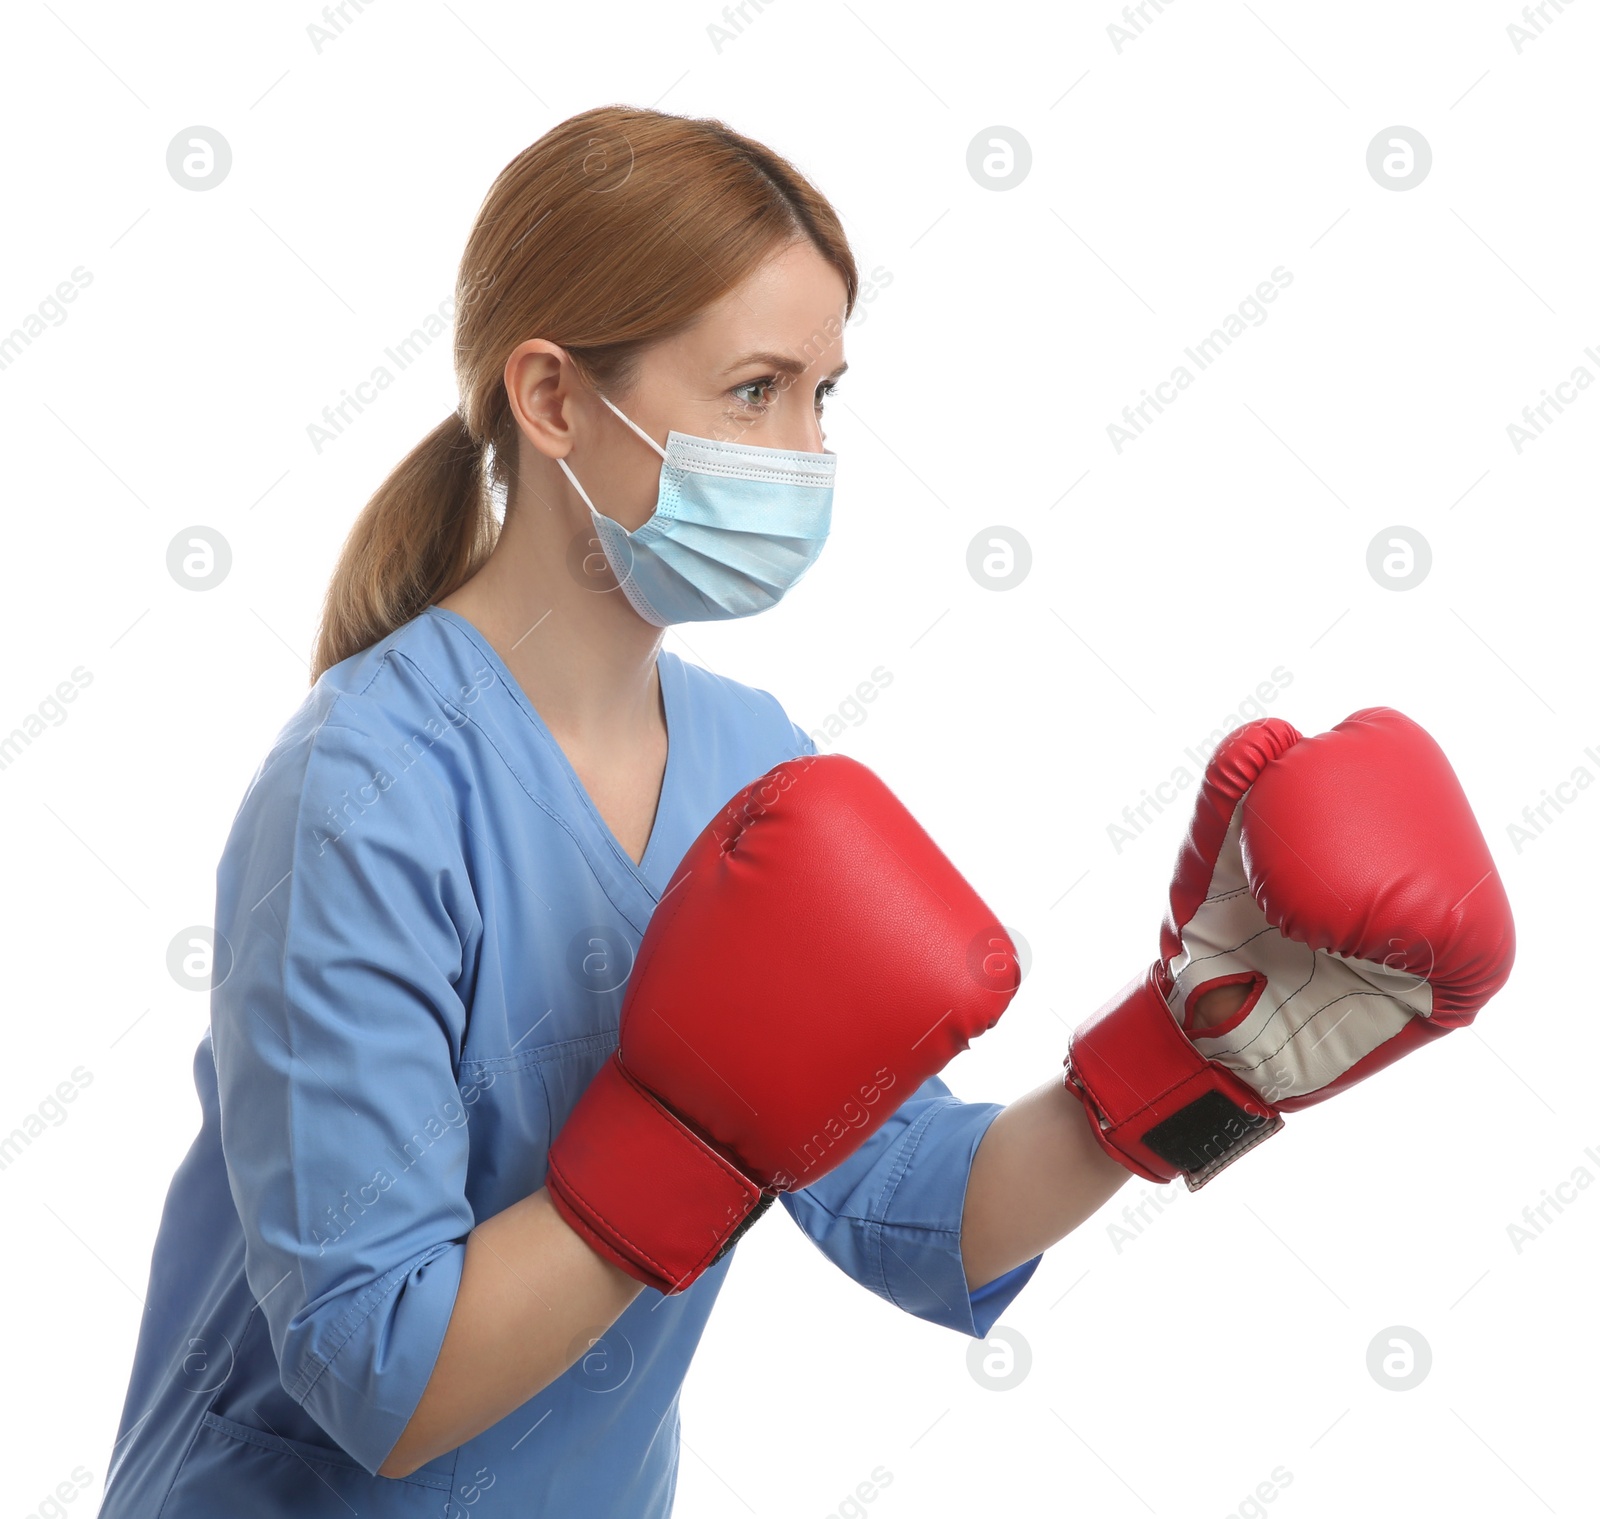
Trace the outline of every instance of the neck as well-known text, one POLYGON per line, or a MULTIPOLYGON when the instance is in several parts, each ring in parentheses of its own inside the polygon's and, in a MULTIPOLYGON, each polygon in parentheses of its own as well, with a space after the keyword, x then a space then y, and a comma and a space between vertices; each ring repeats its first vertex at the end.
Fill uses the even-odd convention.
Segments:
POLYGON ((665 632, 640 618, 614 583, 590 531, 588 513, 553 466, 547 466, 548 477, 520 493, 527 505, 509 512, 498 542, 483 567, 459 589, 438 603, 476 625, 515 677, 547 726, 585 750, 635 747, 639 736, 660 723, 656 659, 665 632), (593 584, 612 584, 609 590, 589 589, 593 584), (598 564, 601 575, 585 581, 598 564))

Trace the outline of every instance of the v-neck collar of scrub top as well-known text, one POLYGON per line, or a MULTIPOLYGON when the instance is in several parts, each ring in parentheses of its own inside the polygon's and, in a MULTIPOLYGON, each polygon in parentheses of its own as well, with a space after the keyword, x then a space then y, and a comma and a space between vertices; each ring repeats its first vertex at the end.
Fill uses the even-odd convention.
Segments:
POLYGON ((478 649, 548 747, 556 764, 565 774, 594 830, 615 860, 647 894, 651 911, 661 896, 651 878, 657 871, 664 833, 671 815, 679 747, 680 720, 686 723, 684 678, 679 658, 666 649, 658 652, 657 662, 668 740, 668 751, 656 813, 643 857, 636 863, 607 824, 561 746, 506 664, 473 623, 453 611, 434 604, 423 613, 458 629, 478 649))

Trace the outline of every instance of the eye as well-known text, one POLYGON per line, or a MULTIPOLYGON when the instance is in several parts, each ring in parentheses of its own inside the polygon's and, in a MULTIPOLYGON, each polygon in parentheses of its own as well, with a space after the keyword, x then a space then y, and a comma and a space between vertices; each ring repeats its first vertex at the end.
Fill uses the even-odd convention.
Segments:
POLYGON ((827 379, 818 389, 815 401, 815 409, 820 412, 823 408, 826 400, 835 393, 840 382, 835 379, 827 379))
POLYGON ((776 389, 777 381, 776 376, 765 376, 733 387, 731 392, 742 405, 752 409, 764 410, 769 403, 761 399, 748 399, 741 393, 751 391, 765 392, 776 389))

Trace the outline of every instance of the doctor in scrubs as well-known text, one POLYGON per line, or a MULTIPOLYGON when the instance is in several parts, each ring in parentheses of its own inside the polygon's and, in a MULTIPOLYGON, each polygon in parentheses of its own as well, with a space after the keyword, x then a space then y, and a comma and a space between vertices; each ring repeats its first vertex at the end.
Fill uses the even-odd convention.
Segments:
MULTIPOLYGON (((456 287, 454 350, 462 403, 391 473, 356 521, 328 590, 312 688, 248 781, 218 867, 211 1025, 193 1060, 201 1129, 172 1181, 154 1250, 144 1316, 110 1468, 102 1519, 545 1515, 651 1519, 671 1513, 679 1453, 679 1388, 733 1256, 727 1252, 685 1291, 662 1295, 600 1256, 559 1216, 544 1185, 551 1142, 613 1049, 633 954, 680 857, 728 798, 773 766, 816 749, 773 696, 687 662, 661 646, 666 625, 752 615, 774 604, 814 563, 828 531, 834 456, 824 449, 823 406, 845 368, 840 337, 857 293, 857 270, 833 209, 789 163, 717 122, 614 107, 576 115, 521 152, 494 180, 471 232, 456 287)), ((1101 1151, 1059 1076, 1010 1106, 962 1102, 930 1078, 844 1163, 781 1203, 822 1254, 870 1291, 931 1324, 981 1338, 1033 1274, 1041 1251, 1092 1213, 1130 1174, 1101 1151)))

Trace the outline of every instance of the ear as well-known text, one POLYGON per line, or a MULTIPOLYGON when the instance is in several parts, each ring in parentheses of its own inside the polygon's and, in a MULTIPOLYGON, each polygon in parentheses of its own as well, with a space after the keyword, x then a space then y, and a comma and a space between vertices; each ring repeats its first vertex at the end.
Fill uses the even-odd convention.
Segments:
POLYGON ((566 458, 573 446, 573 423, 579 387, 576 369, 565 349, 548 340, 533 337, 518 345, 508 356, 504 370, 504 381, 511 411, 524 438, 549 459, 566 458))

